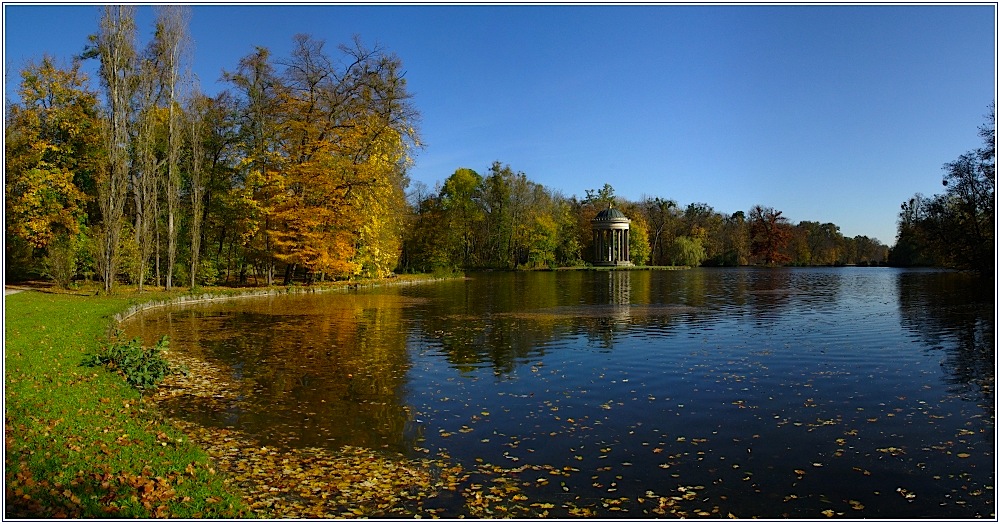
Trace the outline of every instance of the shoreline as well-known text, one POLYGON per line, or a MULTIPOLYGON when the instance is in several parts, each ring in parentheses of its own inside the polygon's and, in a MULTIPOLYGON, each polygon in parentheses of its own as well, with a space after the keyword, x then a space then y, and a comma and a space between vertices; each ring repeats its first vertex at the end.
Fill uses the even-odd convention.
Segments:
POLYGON ((133 305, 111 317, 112 325, 108 328, 113 329, 119 324, 139 313, 161 307, 222 301, 287 295, 343 292, 361 289, 414 285, 449 280, 430 276, 410 276, 409 278, 403 277, 364 280, 360 281, 344 281, 326 284, 277 286, 258 288, 219 288, 223 291, 195 292, 159 300, 155 299, 133 305))
MULTIPOLYGON (((240 289, 215 288, 204 292, 182 288, 169 291, 154 289, 138 293, 124 285, 112 296, 77 290, 55 290, 49 283, 5 288, 5 398, 7 427, 5 449, 6 518, 74 518, 125 519, 163 517, 179 519, 268 517, 276 514, 253 505, 253 498, 220 465, 209 444, 162 415, 152 396, 133 389, 113 371, 80 368, 80 360, 97 351, 120 321, 137 312, 177 303, 296 293, 347 291, 365 287, 411 285, 440 280, 431 276, 404 276, 398 278, 333 283, 323 286, 240 289), (15 293, 35 289, 36 293, 15 293)), ((398 479, 388 462, 380 467, 382 478, 398 479)), ((425 478, 424 483, 442 489, 441 479, 425 478)), ((377 509, 369 506, 353 516, 364 515, 377 509)), ((343 513, 328 512, 324 516, 345 517, 343 513)))

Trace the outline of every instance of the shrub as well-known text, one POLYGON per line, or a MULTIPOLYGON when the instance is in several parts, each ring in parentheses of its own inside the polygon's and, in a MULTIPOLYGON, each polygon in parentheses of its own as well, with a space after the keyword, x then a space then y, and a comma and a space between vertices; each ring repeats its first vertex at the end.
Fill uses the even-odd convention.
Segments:
POLYGON ((209 259, 204 258, 200 260, 198 272, 196 276, 196 280, 199 285, 206 286, 214 286, 218 281, 219 275, 219 271, 214 261, 209 259))
POLYGON ((458 269, 451 266, 435 266, 431 273, 432 277, 436 279, 441 279, 454 278, 458 276, 462 275, 462 271, 458 270, 458 269))
POLYGON ((116 341, 109 346, 102 349, 98 354, 89 356, 84 360, 84 365, 94 367, 103 365, 120 373, 130 385, 142 391, 153 388, 168 375, 176 373, 187 373, 183 369, 171 366, 161 353, 169 346, 168 336, 163 335, 154 347, 143 347, 140 339, 136 338, 124 343, 116 341))
POLYGON ((69 289, 77 272, 79 244, 76 238, 63 235, 49 245, 43 263, 44 274, 53 280, 56 284, 65 289, 69 289))

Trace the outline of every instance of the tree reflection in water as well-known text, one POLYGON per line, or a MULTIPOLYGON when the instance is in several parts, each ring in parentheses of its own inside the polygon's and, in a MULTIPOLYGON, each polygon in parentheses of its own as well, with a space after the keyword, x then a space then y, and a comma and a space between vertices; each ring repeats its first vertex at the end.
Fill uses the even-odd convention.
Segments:
MULTIPOLYGON (((657 514, 659 502, 699 492, 684 510, 730 511, 739 516, 897 518, 992 515, 992 472, 994 391, 993 298, 987 286, 962 273, 871 268, 743 268, 678 271, 545 272, 472 274, 466 279, 400 289, 246 302, 148 315, 142 323, 150 341, 167 332, 175 347, 227 370, 240 398, 216 410, 213 403, 166 406, 185 418, 203 418, 208 425, 236 427, 289 445, 362 446, 422 457, 440 453, 477 470, 475 480, 463 489, 508 479, 529 502, 501 498, 497 507, 551 507, 554 517, 576 516, 564 497, 602 517, 612 498, 633 516, 657 514)), ((444 516, 467 515, 457 498, 444 516)))
POLYGON ((927 270, 912 270, 899 273, 897 281, 901 325, 916 334, 931 348, 945 352, 942 367, 948 378, 951 392, 978 403, 991 413, 995 411, 995 382, 996 366, 994 340, 995 299, 992 282, 974 273, 927 270))

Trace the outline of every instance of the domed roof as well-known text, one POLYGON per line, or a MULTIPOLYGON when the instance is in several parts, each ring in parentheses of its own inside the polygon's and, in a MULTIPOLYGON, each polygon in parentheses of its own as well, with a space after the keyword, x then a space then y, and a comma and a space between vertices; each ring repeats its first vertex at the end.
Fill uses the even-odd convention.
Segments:
POLYGON ((595 216, 594 221, 627 221, 629 220, 620 210, 610 207, 601 211, 595 216))

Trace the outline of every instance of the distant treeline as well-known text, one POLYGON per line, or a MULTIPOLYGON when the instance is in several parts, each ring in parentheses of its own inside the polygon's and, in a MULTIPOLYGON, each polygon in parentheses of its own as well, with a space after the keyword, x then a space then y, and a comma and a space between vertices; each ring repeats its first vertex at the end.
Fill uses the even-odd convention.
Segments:
POLYGON ((567 197, 496 161, 484 175, 460 168, 432 192, 420 183, 410 188, 407 171, 420 144, 417 111, 408 92, 400 58, 380 48, 368 49, 358 39, 328 54, 324 42, 298 34, 290 56, 276 59, 259 46, 222 74, 229 88, 213 97, 201 94, 190 71, 187 28, 191 10, 181 6, 157 6, 152 36, 144 47, 138 43, 134 6, 104 6, 97 31, 67 67, 46 56, 20 70, 19 101, 5 107, 5 230, 7 279, 48 277, 65 286, 83 274, 98 281, 110 292, 116 282, 157 286, 294 282, 389 275, 394 271, 432 272, 482 268, 512 269, 586 265, 592 253, 590 219, 611 204, 631 218, 631 259, 638 265, 826 265, 902 263, 958 264, 967 257, 982 266, 982 243, 992 240, 992 184, 987 199, 978 185, 993 157, 980 152, 957 162, 947 178, 949 193, 928 203, 921 197, 905 206, 898 248, 892 252, 875 238, 842 236, 834 223, 790 222, 772 207, 755 206, 745 213, 723 214, 700 202, 681 207, 673 200, 649 197, 635 203, 616 198, 612 186, 586 191, 585 198, 567 197), (947 235, 974 226, 967 249, 945 250, 947 235), (81 69, 82 60, 99 61, 99 91, 81 69))
POLYGON ((584 198, 568 197, 529 180, 525 174, 516 171, 496 161, 484 176, 468 168, 459 169, 432 193, 423 186, 411 192, 410 204, 414 209, 401 263, 404 270, 431 271, 442 269, 504 269, 579 266, 591 262, 592 244, 591 221, 598 212, 613 205, 630 219, 630 255, 636 265, 731 266, 754 264, 769 265, 878 265, 886 262, 889 248, 877 240, 864 236, 844 237, 835 224, 804 221, 793 225, 776 209, 755 205, 749 212, 719 213, 705 203, 693 203, 681 208, 676 201, 652 196, 637 202, 616 198, 613 187, 607 183, 600 190, 586 190, 584 198))

